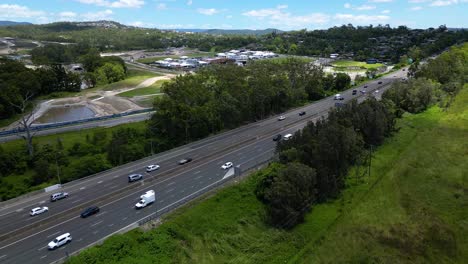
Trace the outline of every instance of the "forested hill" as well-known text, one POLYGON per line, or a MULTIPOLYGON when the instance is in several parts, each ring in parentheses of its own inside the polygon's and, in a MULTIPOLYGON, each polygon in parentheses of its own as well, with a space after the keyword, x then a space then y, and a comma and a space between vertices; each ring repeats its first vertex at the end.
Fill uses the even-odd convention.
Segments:
POLYGON ((327 57, 331 54, 335 53, 363 61, 369 58, 375 58, 382 61, 396 63, 414 46, 420 47, 425 57, 441 51, 452 45, 468 41, 468 30, 450 31, 444 25, 437 28, 419 29, 410 29, 403 25, 392 29, 389 25, 367 26, 354 26, 350 24, 323 30, 307 30, 280 32, 273 29, 266 29, 264 35, 262 31, 253 31, 251 35, 245 30, 219 30, 215 29, 202 32, 189 33, 127 26, 111 21, 96 21, 94 22, 60 22, 42 25, 24 25, 0 27, 0 36, 4 36, 45 41, 84 43, 100 50, 162 49, 170 47, 183 47, 195 48, 205 51, 217 52, 235 48, 247 48, 257 50, 268 50, 278 53, 296 55, 319 56, 327 57))
POLYGON ((0 26, 6 26, 21 25, 31 25, 31 23, 27 22, 23 22, 7 21, 0 21, 0 26))

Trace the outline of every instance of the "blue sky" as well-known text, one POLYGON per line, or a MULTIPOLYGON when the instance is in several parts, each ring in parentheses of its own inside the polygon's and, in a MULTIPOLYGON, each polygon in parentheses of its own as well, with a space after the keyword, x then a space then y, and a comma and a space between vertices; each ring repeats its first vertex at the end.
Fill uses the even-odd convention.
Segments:
POLYGON ((405 25, 412 28, 420 28, 435 27, 444 24, 450 27, 468 27, 468 0, 288 0, 2 0, 0 7, 0 20, 25 21, 35 23, 48 23, 58 21, 114 20, 124 24, 145 27, 168 28, 197 28, 252 29, 277 28, 283 30, 304 29, 321 29, 349 23, 355 25, 388 24, 392 26, 405 25))

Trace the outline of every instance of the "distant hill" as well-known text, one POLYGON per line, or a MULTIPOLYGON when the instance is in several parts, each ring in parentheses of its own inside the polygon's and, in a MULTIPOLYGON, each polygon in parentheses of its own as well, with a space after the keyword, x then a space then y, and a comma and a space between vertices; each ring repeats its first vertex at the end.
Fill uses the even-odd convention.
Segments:
POLYGON ((7 21, 0 21, 0 26, 6 26, 23 25, 32 25, 32 23, 27 22, 23 22, 7 21))
POLYGON ((281 33, 282 31, 277 29, 269 28, 267 29, 262 30, 240 29, 175 29, 175 31, 182 32, 186 32, 203 33, 217 35, 262 35, 269 34, 273 32, 281 33))

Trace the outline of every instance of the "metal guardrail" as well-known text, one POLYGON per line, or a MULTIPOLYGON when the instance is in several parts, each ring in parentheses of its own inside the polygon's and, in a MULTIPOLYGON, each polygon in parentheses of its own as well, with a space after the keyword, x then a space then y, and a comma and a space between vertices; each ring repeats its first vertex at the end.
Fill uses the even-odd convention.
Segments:
MULTIPOLYGON (((49 124, 41 125, 35 125, 31 126, 31 130, 34 131, 38 131, 46 129, 61 127, 66 126, 79 124, 96 121, 109 119, 126 116, 136 114, 148 112, 150 112, 154 110, 151 108, 146 108, 144 109, 131 111, 122 113, 105 116, 88 118, 79 120, 63 122, 49 124)), ((25 132, 24 128, 18 128, 14 129, 5 131, 0 131, 0 136, 5 136, 20 133, 25 132)))

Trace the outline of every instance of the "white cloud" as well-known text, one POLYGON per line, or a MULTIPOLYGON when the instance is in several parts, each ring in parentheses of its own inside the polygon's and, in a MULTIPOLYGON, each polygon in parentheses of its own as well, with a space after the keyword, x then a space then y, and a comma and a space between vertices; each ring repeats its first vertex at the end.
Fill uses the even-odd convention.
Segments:
POLYGON ((433 2, 429 5, 432 6, 447 6, 455 4, 458 4, 459 1, 457 0, 438 0, 433 2))
POLYGON ((226 18, 228 19, 230 19, 234 16, 230 15, 227 15, 226 18))
POLYGON ((411 11, 417 11, 423 9, 421 6, 415 6, 409 9, 413 10, 411 11))
POLYGON ((80 15, 85 21, 90 20, 88 21, 105 20, 109 20, 114 11, 108 9, 107 10, 95 12, 88 12, 80 15))
POLYGON ((187 6, 188 4, 189 6, 193 4, 193 1, 192 0, 188 0, 187 2, 187 6))
POLYGON ((255 10, 251 10, 243 13, 242 15, 254 18, 259 20, 263 20, 268 19, 268 23, 272 25, 285 27, 289 28, 308 27, 312 25, 321 25, 330 22, 330 16, 320 13, 314 13, 306 15, 298 16, 294 15, 284 10, 288 7, 284 5, 280 5, 275 8, 271 8, 255 10))
POLYGON ((368 10, 372 10, 376 8, 376 6, 370 5, 364 5, 366 4, 359 6, 353 6, 349 3, 345 3, 344 6, 345 8, 350 9, 361 11, 368 10))
POLYGON ((206 15, 213 15, 220 12, 220 11, 214 8, 204 9, 206 8, 198 8, 197 11, 198 13, 206 15))
POLYGON ((142 0, 120 0, 116 1, 100 0, 74 0, 81 3, 88 4, 93 4, 99 6, 101 6, 113 8, 139 8, 141 7, 146 3, 142 0))
POLYGON ((338 20, 339 24, 346 24, 350 23, 355 24, 382 24, 387 22, 390 18, 389 16, 381 15, 363 15, 343 14, 336 14, 334 17, 335 20, 338 20))
POLYGON ((388 14, 392 11, 388 10, 384 10, 380 12, 383 14, 388 14))
POLYGON ((167 5, 164 3, 159 3, 156 7, 157 10, 163 10, 167 9, 167 5))
POLYGON ((58 15, 58 20, 63 21, 74 21, 77 16, 77 13, 69 11, 63 11, 65 12, 60 12, 58 15))
POLYGON ((44 16, 46 15, 46 13, 42 11, 36 10, 32 10, 25 6, 16 5, 4 4, 0 4, 0 18, 28 18, 44 16))

